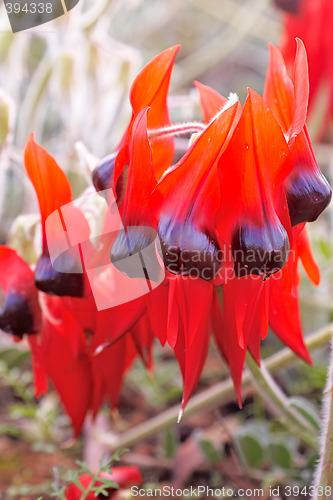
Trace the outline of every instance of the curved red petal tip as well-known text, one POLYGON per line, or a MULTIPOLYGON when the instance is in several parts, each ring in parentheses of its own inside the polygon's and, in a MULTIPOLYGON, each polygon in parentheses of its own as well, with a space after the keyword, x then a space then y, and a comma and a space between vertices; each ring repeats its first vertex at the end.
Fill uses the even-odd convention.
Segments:
POLYGON ((290 128, 292 124, 294 113, 294 87, 291 79, 288 75, 284 59, 279 49, 270 42, 268 45, 270 57, 266 75, 263 97, 266 104, 271 110, 282 129, 285 135, 290 128))
POLYGON ((27 174, 34 187, 38 198, 43 225, 48 216, 63 205, 69 203, 72 199, 72 190, 66 175, 58 165, 53 157, 42 147, 35 141, 33 132, 31 133, 24 149, 24 161, 27 174))
POLYGON ((266 191, 271 190, 271 192, 277 193, 292 167, 289 151, 284 135, 271 110, 268 108, 263 99, 259 94, 250 88, 248 88, 248 96, 244 105, 244 114, 247 113, 248 127, 252 126, 252 135, 254 140, 255 156, 257 164, 257 168, 261 170, 262 181, 266 186, 266 191), (270 182, 271 186, 267 187, 270 182), (251 119, 251 126, 249 121, 251 119))
POLYGON ((201 106, 203 114, 204 120, 207 123, 215 116, 228 101, 228 99, 223 96, 216 91, 212 88, 197 81, 194 81, 194 84, 197 89, 199 93, 201 106))
POLYGON ((146 107, 140 111, 134 120, 129 142, 129 169, 123 208, 122 215, 123 222, 125 226, 140 224, 152 227, 156 226, 156 221, 152 216, 148 204, 150 195, 156 185, 156 181, 154 175, 152 161, 152 154, 147 132, 147 114, 150 108, 146 107))
POLYGON ((320 285, 321 277, 320 269, 315 259, 312 251, 310 242, 309 237, 305 228, 303 230, 297 238, 296 243, 296 248, 305 271, 310 281, 316 286, 320 285))
POLYGON ((305 125, 307 115, 309 96, 309 77, 307 55, 304 44, 300 38, 296 38, 297 46, 294 67, 294 75, 293 79, 294 83, 294 114, 290 134, 290 138, 296 137, 301 132, 305 125))
POLYGON ((135 79, 130 90, 130 102, 135 114, 139 112, 143 107, 150 106, 161 90, 164 85, 168 86, 173 65, 177 54, 182 45, 175 45, 165 50, 156 56, 144 66, 135 79))

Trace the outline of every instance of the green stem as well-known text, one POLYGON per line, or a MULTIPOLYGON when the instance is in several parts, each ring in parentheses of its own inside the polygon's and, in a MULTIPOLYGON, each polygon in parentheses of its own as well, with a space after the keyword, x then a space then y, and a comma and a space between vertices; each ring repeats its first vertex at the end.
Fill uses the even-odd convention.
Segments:
POLYGON ((332 498, 333 492, 333 342, 331 345, 331 357, 326 387, 323 393, 322 417, 322 421, 320 441, 320 455, 318 464, 314 479, 314 493, 311 498, 315 500, 324 500, 324 498, 332 498))
POLYGON ((88 31, 93 29, 97 23, 105 13, 110 6, 110 0, 102 0, 93 2, 92 7, 86 12, 81 16, 80 23, 83 29, 88 31))
MULTIPOLYGON (((95 430, 94 433, 95 437, 107 447, 114 450, 130 446, 142 440, 159 432, 176 423, 179 412, 179 406, 177 405, 160 414, 120 434, 95 430)), ((222 400, 233 396, 234 390, 232 381, 229 377, 228 379, 207 389, 199 394, 191 398, 184 412, 183 418, 186 418, 201 411, 205 411, 220 405, 222 400)), ((266 369, 273 373, 285 367, 298 358, 290 349, 285 348, 265 360, 266 369)), ((316 332, 306 337, 305 342, 310 351, 326 344, 330 339, 333 328, 332 322, 316 332)), ((249 370, 245 370, 243 377, 243 387, 250 385, 251 377, 249 370)))
POLYGON ((294 408, 290 404, 289 399, 283 392, 280 387, 276 384, 274 380, 263 364, 259 367, 249 353, 247 353, 246 360, 246 364, 253 378, 253 385, 258 388, 258 393, 274 408, 277 415, 283 417, 283 421, 288 430, 303 442, 315 450, 317 450, 317 441, 316 437, 317 429, 313 426, 294 408))
POLYGON ((55 56, 50 53, 48 50, 40 63, 31 80, 26 91, 24 99, 20 107, 16 138, 19 145, 25 144, 28 132, 29 131, 34 129, 34 116, 39 103, 46 90, 55 62, 55 56))

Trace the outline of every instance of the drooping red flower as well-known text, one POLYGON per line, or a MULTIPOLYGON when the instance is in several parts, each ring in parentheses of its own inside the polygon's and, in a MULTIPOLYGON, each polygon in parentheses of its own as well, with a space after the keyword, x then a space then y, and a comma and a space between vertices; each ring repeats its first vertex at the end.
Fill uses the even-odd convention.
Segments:
MULTIPOLYGON (((275 104, 270 111, 260 96, 250 89, 241 116, 227 146, 218 160, 219 184, 218 211, 211 210, 211 226, 219 238, 231 246, 231 261, 235 268, 235 275, 223 274, 222 285, 214 288, 213 296, 206 291, 205 296, 210 298, 210 313, 205 312, 206 324, 210 322, 220 352, 229 365, 239 402, 241 405, 241 380, 246 351, 250 352, 256 361, 260 364, 260 344, 267 334, 269 325, 285 343, 307 362, 312 362, 304 343, 300 319, 297 291, 299 283, 297 267, 301 259, 315 284, 319 281, 318 269, 311 254, 303 223, 291 230, 290 209, 287 201, 291 175, 296 165, 293 146, 300 133, 308 140, 307 155, 311 146, 305 131, 307 88, 306 83, 302 85, 302 78, 306 78, 306 57, 301 43, 295 63, 294 84, 289 78, 281 81, 278 89, 266 87, 266 100, 269 89, 275 104), (289 96, 289 105, 285 101, 284 95, 289 96)), ((185 320, 186 316, 186 295, 182 293, 184 278, 179 275, 175 281, 173 299, 169 306, 177 320, 171 329, 169 324, 167 330, 167 338, 171 338, 183 372, 184 384, 183 408, 189 394, 194 390, 207 351, 202 339, 207 339, 208 333, 201 329, 201 343, 196 342, 197 348, 190 352, 189 330, 185 320), (192 374, 186 375, 186 360, 197 359, 196 370, 187 362, 192 374)), ((162 209, 159 215, 163 214, 165 200, 172 200, 169 206, 170 235, 175 241, 174 245, 167 248, 168 255, 163 257, 167 266, 173 260, 173 272, 191 273, 180 261, 182 255, 177 237, 186 241, 187 234, 183 229, 178 233, 174 230, 182 214, 184 221, 192 220, 192 209, 197 191, 188 188, 197 181, 192 179, 186 186, 183 175, 180 180, 164 189, 162 203, 154 192, 153 205, 160 203, 162 209), (189 212, 184 217, 182 206, 190 206, 189 212), (188 193, 189 199, 183 198, 176 193, 188 193), (178 258, 172 260, 173 252, 178 258)), ((208 87, 196 84, 200 94, 205 121, 212 123, 224 102, 224 98, 208 87)), ((204 293, 197 287, 195 306, 197 315, 204 311, 203 302, 204 293)), ((211 208, 213 201, 203 199, 200 205, 202 212, 194 221, 209 220, 205 211, 205 204, 211 208)), ((189 170, 200 178, 201 159, 198 154, 197 161, 189 165, 189 170)), ((158 185, 157 190, 170 178, 177 173, 178 165, 166 173, 158 185)), ((276 72, 283 73, 285 67, 277 62, 276 72)), ((200 256, 200 246, 194 246, 193 252, 200 256)), ((209 193, 215 199, 216 187, 209 193)), ((205 264, 202 258, 198 262, 205 264)), ((209 127, 202 135, 208 133, 209 127)))
MULTIPOLYGON (((62 268, 67 272, 66 274, 57 272, 51 262, 46 237, 46 230, 45 225, 48 217, 62 206, 72 201, 72 193, 70 185, 63 171, 59 168, 54 159, 45 149, 37 145, 34 139, 34 135, 31 134, 24 151, 24 160, 27 173, 36 191, 38 198, 41 216, 42 232, 42 254, 39 259, 35 271, 35 279, 37 287, 44 292, 77 297, 82 297, 84 294, 84 283, 83 274, 76 270, 81 267, 78 253, 73 253, 70 249, 62 263, 62 268)), ((66 227, 62 219, 63 231, 66 231, 66 227)))
POLYGON ((247 348, 257 354, 261 339, 266 336, 268 329, 268 317, 266 297, 266 279, 280 270, 287 262, 290 248, 291 228, 283 187, 283 183, 290 170, 289 152, 282 132, 272 113, 267 107, 259 95, 249 89, 242 115, 228 147, 218 163, 221 191, 221 205, 216 218, 216 225, 228 243, 233 261, 235 274, 225 281, 223 288, 214 299, 213 310, 213 328, 215 339, 222 355, 229 365, 239 402, 241 401, 241 377, 247 348))
POLYGON ((242 112, 239 102, 218 111, 213 119, 208 113, 215 113, 224 101, 206 87, 200 88, 203 103, 209 100, 209 105, 204 105, 208 126, 196 139, 182 159, 162 177, 151 197, 151 207, 159 220, 158 231, 161 241, 164 262, 169 272, 179 276, 169 276, 169 288, 166 339, 174 349, 182 371, 184 383, 183 408, 196 387, 207 353, 211 324, 221 352, 229 365, 239 395, 242 369, 251 331, 250 326, 257 309, 262 306, 258 298, 257 280, 242 280, 236 276, 251 273, 264 276, 279 270, 287 262, 289 247, 287 232, 281 222, 291 231, 282 185, 290 169, 287 144, 278 124, 259 96, 251 90, 242 112), (209 281, 215 278, 214 283, 223 283, 223 309, 218 303, 212 282, 202 283, 203 279, 209 281), (243 351, 241 356, 234 356, 234 343, 243 351), (236 274, 228 281, 228 272, 235 266, 236 274), (242 257, 243 261, 237 261, 237 249, 242 257), (249 228, 248 232, 239 230, 247 224, 249 228), (269 170, 268 166, 273 159, 274 169, 269 170), (250 269, 250 256, 255 257, 250 269), (240 237, 236 242, 235 234, 240 237), (236 244, 243 246, 236 249, 236 244))
MULTIPOLYGON (((102 191, 112 187, 119 198, 123 194, 125 171, 130 159, 130 140, 134 121, 139 112, 145 108, 150 107, 148 118, 148 127, 152 129, 167 127, 170 123, 167 101, 167 96, 171 74, 177 53, 181 45, 176 45, 164 51, 147 63, 137 76, 130 89, 130 102, 132 109, 132 116, 129 124, 114 154, 107 157, 95 169, 93 175, 93 181, 97 191, 102 191)), ((171 164, 174 154, 174 140, 172 136, 158 137, 151 140, 152 159, 155 177, 160 178, 166 168, 171 164)))
POLYGON ((167 171, 158 184, 150 200, 152 209, 158 221, 158 234, 161 240, 164 263, 171 273, 180 273, 200 277, 206 280, 212 280, 219 271, 223 264, 222 251, 224 238, 216 229, 214 218, 221 204, 218 171, 218 161, 230 142, 238 122, 241 111, 240 102, 236 101, 233 105, 222 111, 210 122, 205 131, 199 135, 185 154, 175 166, 167 171))
POLYGON ((247 274, 269 275, 282 268, 288 258, 290 225, 282 184, 290 170, 289 152, 282 132, 273 115, 256 92, 249 89, 240 120, 227 148, 218 163, 221 194, 221 203, 216 219, 216 224, 225 241, 231 244, 236 273, 240 276, 247 274))
MULTIPOLYGON (((129 153, 128 162, 128 173, 126 185, 124 192, 123 201, 117 204, 118 209, 122 219, 123 226, 111 248, 111 260, 116 267, 125 259, 132 255, 131 263, 135 263, 134 256, 139 254, 139 252, 145 250, 148 246, 153 244, 156 237, 156 226, 157 222, 150 210, 149 205, 149 197, 156 185, 156 182, 153 170, 152 148, 147 134, 148 118, 152 110, 148 108, 144 108, 138 114, 134 120, 128 140, 128 149, 129 153)), ((136 277, 142 273, 141 266, 133 266, 140 268, 126 273, 132 277, 136 277)), ((155 268, 159 268, 157 260, 155 268)))
MULTIPOLYGON (((2 248, 1 266, 3 266, 2 285, 7 296, 7 300, 2 311, 3 328, 19 337, 26 333, 37 333, 30 337, 35 378, 35 390, 37 398, 47 391, 46 378, 50 379, 60 397, 62 403, 72 422, 75 434, 79 434, 88 411, 95 415, 106 398, 113 407, 117 406, 123 378, 136 357, 140 356, 147 367, 151 367, 151 349, 153 337, 145 316, 141 318, 147 307, 144 297, 108 309, 98 310, 87 278, 84 260, 80 275, 85 296, 71 297, 73 274, 67 261, 71 262, 73 256, 81 260, 80 244, 71 247, 72 225, 79 225, 81 233, 89 239, 89 228, 82 212, 71 204, 71 190, 66 176, 50 155, 36 143, 31 134, 25 150, 25 157, 27 172, 34 185, 41 209, 43 244, 42 258, 48 259, 47 269, 34 276, 28 265, 12 250, 6 247, 2 248), (60 266, 54 269, 60 262, 51 259, 50 252, 54 243, 53 238, 60 242, 66 241, 67 246, 55 246, 65 251, 56 257, 61 259, 60 266), (60 223, 55 232, 47 234, 49 219, 58 214, 60 223), (36 285, 49 293, 38 292, 34 282, 34 277, 36 285)), ((90 258, 100 257, 88 239, 84 244, 90 258)), ((110 293, 107 287, 104 293, 110 293)))
POLYGON ((284 189, 286 194, 291 222, 293 226, 305 222, 311 222, 317 219, 320 214, 327 206, 331 199, 332 193, 327 181, 321 172, 315 158, 305 123, 306 119, 309 90, 308 83, 307 59, 304 45, 301 40, 297 39, 297 50, 295 60, 293 80, 288 75, 284 60, 279 50, 269 43, 270 55, 270 60, 267 72, 264 93, 264 100, 273 112, 287 138, 292 162, 292 169, 284 184, 284 189))
POLYGON ((0 311, 0 329, 21 339, 24 334, 32 334, 37 332, 40 327, 40 311, 38 301, 38 293, 35 287, 33 274, 28 264, 21 259, 15 251, 1 244, 0 249, 0 284, 5 296, 5 301, 0 311))
POLYGON ((163 337, 175 351, 183 376, 184 390, 181 409, 183 409, 196 387, 207 355, 210 335, 210 316, 213 291, 213 285, 207 282, 216 276, 224 265, 222 248, 224 244, 214 226, 214 215, 218 210, 220 199, 217 165, 218 160, 228 144, 241 114, 239 101, 220 113, 198 137, 180 161, 162 177, 150 199, 150 205, 155 216, 159 221, 157 230, 161 243, 163 259, 167 269, 168 292, 163 287, 164 301, 160 306, 161 315, 160 329, 163 337), (165 314, 165 297, 167 301, 167 314, 165 314))

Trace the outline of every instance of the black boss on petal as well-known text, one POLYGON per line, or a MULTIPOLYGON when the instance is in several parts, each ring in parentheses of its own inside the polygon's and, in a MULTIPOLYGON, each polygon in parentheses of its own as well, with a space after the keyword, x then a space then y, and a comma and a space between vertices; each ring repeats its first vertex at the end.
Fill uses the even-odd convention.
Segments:
POLYGON ((238 277, 249 274, 267 276, 280 271, 287 261, 290 249, 288 236, 282 225, 259 227, 247 225, 243 225, 235 231, 232 240, 232 248, 235 271, 238 277))
POLYGON ((314 172, 300 169, 288 177, 285 186, 285 190, 291 222, 292 226, 305 222, 314 222, 322 212, 330 203, 332 195, 331 189, 327 181, 319 169, 314 172))
POLYGON ((110 253, 110 257, 111 261, 116 268, 125 275, 134 278, 145 278, 156 282, 160 281, 161 274, 162 270, 160 262, 159 247, 158 241, 156 241, 156 230, 147 226, 129 226, 124 230, 120 231, 112 246, 110 253))
MULTIPOLYGON (((114 154, 109 155, 102 159, 100 163, 96 166, 92 173, 92 180, 95 188, 97 192, 101 192, 108 189, 113 188, 114 171, 116 156, 115 152, 114 154)), ((127 168, 124 168, 119 178, 117 183, 116 190, 117 198, 121 200, 124 195, 125 191, 126 183, 127 168)))
POLYGON ((300 0, 274 0, 275 5, 285 11, 292 14, 298 14, 300 10, 300 0))
POLYGON ((8 292, 3 306, 0 311, 0 328, 4 331, 20 338, 25 334, 35 333, 33 316, 31 312, 26 298, 19 293, 12 292, 8 292))
POLYGON ((92 173, 92 180, 96 191, 102 191, 107 189, 111 187, 113 183, 114 171, 115 162, 116 156, 115 154, 111 154, 102 159, 100 163, 96 166, 92 173))
POLYGON ((75 259, 71 255, 66 253, 59 256, 56 261, 57 267, 62 269, 62 272, 58 271, 54 268, 50 259, 48 256, 41 256, 37 264, 34 275, 36 287, 47 294, 61 296, 83 297, 84 293, 84 276, 75 259))
POLYGON ((175 224, 169 219, 162 217, 159 222, 158 229, 158 234, 161 240, 163 259, 166 268, 172 273, 177 274, 181 274, 198 277, 208 281, 214 278, 221 267, 223 259, 222 251, 215 239, 206 232, 198 229, 190 223, 186 222, 175 224))

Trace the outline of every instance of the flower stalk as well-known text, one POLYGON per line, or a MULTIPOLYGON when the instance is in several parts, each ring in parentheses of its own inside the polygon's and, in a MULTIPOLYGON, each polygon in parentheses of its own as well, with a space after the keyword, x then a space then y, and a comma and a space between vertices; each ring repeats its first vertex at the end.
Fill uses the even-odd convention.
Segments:
POLYGON ((295 408, 291 407, 289 399, 276 383, 271 375, 267 370, 263 362, 260 368, 249 354, 247 354, 246 359, 246 364, 251 374, 254 386, 258 389, 258 393, 263 397, 269 406, 272 406, 277 415, 282 417, 284 425, 288 428, 289 432, 296 436, 300 440, 315 450, 317 450, 317 440, 316 438, 317 428, 304 418, 295 408))
POLYGON ((200 132, 205 130, 206 126, 200 122, 188 122, 190 123, 173 124, 169 126, 158 128, 148 130, 148 137, 151 139, 161 137, 178 135, 182 135, 190 133, 200 132))
POLYGON ((311 497, 315 500, 322 498, 331 498, 331 493, 333 489, 333 341, 331 341, 331 356, 326 387, 323 393, 322 418, 319 460, 314 479, 314 495, 311 497), (324 492, 330 490, 330 495, 324 496, 320 493, 324 492))

